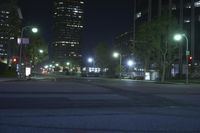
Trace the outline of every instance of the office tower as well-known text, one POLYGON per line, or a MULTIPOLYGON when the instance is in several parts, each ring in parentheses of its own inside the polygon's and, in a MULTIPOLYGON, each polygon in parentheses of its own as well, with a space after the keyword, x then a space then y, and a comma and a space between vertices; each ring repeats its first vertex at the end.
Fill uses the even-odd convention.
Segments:
POLYGON ((0 9, 0 57, 1 61, 5 60, 7 56, 7 44, 9 39, 9 35, 6 31, 8 30, 9 26, 9 24, 7 22, 8 19, 10 14, 10 11, 5 8, 1 6, 0 9))
POLYGON ((83 28, 83 23, 82 25, 83 17, 83 10, 84 2, 80 0, 54 0, 53 20, 53 28, 54 36, 53 34, 52 52, 52 59, 55 61, 65 62, 71 60, 80 60, 82 56, 81 51, 81 32, 83 28))
POLYGON ((0 3, 0 61, 5 63, 9 65, 10 62, 12 58, 12 56, 16 56, 17 54, 17 50, 16 39, 20 32, 19 28, 20 23, 21 23, 17 13, 17 8, 16 3, 14 3, 7 1, 3 1, 1 2, 0 3))
MULTIPOLYGON (((199 46, 200 39, 198 36, 200 33, 200 25, 199 27, 200 21, 200 14, 199 16, 200 10, 200 0, 136 0, 137 5, 135 22, 136 24, 136 28, 141 24, 145 22, 150 21, 159 16, 163 14, 162 13, 167 11, 171 15, 175 17, 178 21, 180 28, 181 29, 186 32, 187 36, 189 40, 189 50, 191 51, 191 55, 193 58, 193 62, 199 62, 200 60, 200 53, 199 55, 200 49, 200 44, 199 46)), ((180 59, 182 57, 184 60, 185 46, 183 45, 181 49, 180 55, 180 59)))

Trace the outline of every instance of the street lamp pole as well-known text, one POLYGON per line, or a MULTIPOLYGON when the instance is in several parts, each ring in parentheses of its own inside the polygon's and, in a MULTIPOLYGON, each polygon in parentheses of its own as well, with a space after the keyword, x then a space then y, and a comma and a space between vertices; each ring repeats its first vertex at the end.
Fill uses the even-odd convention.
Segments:
POLYGON ((189 73, 188 62, 188 58, 190 54, 189 48, 188 45, 188 39, 186 35, 184 34, 176 34, 174 37, 174 38, 176 41, 180 41, 182 38, 183 36, 185 38, 186 42, 186 84, 190 83, 189 82, 188 79, 189 75, 188 77, 189 73))
MULTIPOLYGON (((19 43, 20 47, 20 51, 18 52, 20 52, 19 59, 19 75, 20 77, 18 78, 22 78, 22 54, 23 42, 23 38, 24 30, 28 28, 31 28, 33 26, 24 26, 26 27, 22 27, 21 32, 20 41, 20 45, 19 43)), ((32 28, 32 32, 36 33, 38 30, 37 28, 32 28)))
POLYGON ((121 72, 122 68, 121 63, 122 65, 122 57, 120 53, 114 52, 113 55, 116 59, 117 58, 119 57, 120 65, 119 63, 120 67, 120 69, 119 67, 120 71, 119 76, 121 80, 121 77, 122 73, 121 72))
POLYGON ((186 84, 190 83, 188 81, 189 70, 188 65, 188 58, 190 53, 189 50, 188 43, 188 39, 186 35, 185 34, 181 35, 186 39, 186 84))
POLYGON ((119 54, 120 62, 120 80, 121 78, 122 72, 121 74, 122 67, 121 69, 122 65, 121 67, 122 62, 122 58, 121 54, 119 54))
POLYGON ((19 74, 20 78, 19 76, 20 80, 22 77, 22 50, 23 40, 23 36, 24 30, 28 27, 26 26, 27 27, 22 27, 20 39, 20 50, 19 63, 19 74))

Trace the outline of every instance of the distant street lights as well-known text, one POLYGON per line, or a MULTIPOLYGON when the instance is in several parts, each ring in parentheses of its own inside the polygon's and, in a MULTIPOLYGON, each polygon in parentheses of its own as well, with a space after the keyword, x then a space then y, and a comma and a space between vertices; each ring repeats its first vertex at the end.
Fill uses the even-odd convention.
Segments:
POLYGON ((87 59, 88 63, 92 63, 93 68, 94 66, 94 59, 90 57, 87 59))
POLYGON ((91 58, 88 58, 88 62, 91 63, 94 61, 93 58, 89 57, 91 58))
POLYGON ((129 60, 128 59, 127 64, 129 67, 133 67, 134 63, 135 64, 133 60, 129 60))
POLYGON ((119 76, 121 80, 121 70, 122 58, 121 54, 117 52, 114 52, 113 55, 114 58, 118 58, 119 56, 119 59, 120 63, 119 61, 120 68, 120 75, 119 76))
POLYGON ((70 64, 70 62, 67 62, 66 65, 69 66, 70 64))
POLYGON ((184 34, 175 34, 174 36, 174 40, 177 41, 181 41, 183 37, 186 39, 186 84, 188 84, 188 72, 189 74, 188 67, 188 58, 190 54, 190 51, 188 49, 188 39, 186 35, 184 34))
POLYGON ((42 54, 44 53, 44 50, 40 49, 39 48, 39 53, 42 54))
POLYGON ((22 27, 21 32, 20 44, 18 45, 20 45, 20 49, 19 62, 19 78, 22 78, 22 48, 24 41, 23 43, 24 38, 23 40, 23 35, 25 30, 31 28, 31 29, 33 33, 37 33, 38 31, 38 29, 34 27, 30 26, 24 26, 26 27, 22 27))

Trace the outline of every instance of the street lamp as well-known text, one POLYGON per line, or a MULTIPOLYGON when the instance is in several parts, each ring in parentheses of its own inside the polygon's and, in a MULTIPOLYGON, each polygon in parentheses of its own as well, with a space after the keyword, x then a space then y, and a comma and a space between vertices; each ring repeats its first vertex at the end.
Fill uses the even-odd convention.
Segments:
POLYGON ((33 33, 37 33, 38 31, 38 29, 34 27, 30 26, 24 26, 26 27, 22 27, 21 31, 20 44, 20 49, 19 62, 19 75, 20 77, 18 78, 23 78, 21 77, 22 75, 22 51, 23 39, 23 35, 25 30, 31 28, 33 33))
POLYGON ((92 63, 92 67, 94 67, 94 59, 90 57, 89 57, 87 61, 90 63, 92 63))
POLYGON ((59 67, 59 64, 57 63, 54 65, 57 67, 59 67))
POLYGON ((44 52, 44 50, 40 49, 39 48, 39 53, 43 54, 44 52))
POLYGON ((188 72, 189 74, 188 67, 188 56, 190 55, 190 51, 188 49, 188 39, 186 35, 184 34, 175 34, 174 36, 174 40, 177 41, 181 41, 183 37, 185 38, 186 42, 186 84, 188 84, 188 72))
POLYGON ((128 66, 131 67, 134 65, 134 61, 132 60, 128 60, 127 63, 128 66))
POLYGON ((38 28, 33 27, 32 30, 33 33, 37 33, 38 32, 38 28))
POLYGON ((69 66, 70 64, 70 62, 67 62, 66 65, 69 66))
POLYGON ((89 57, 91 58, 88 58, 88 62, 91 63, 94 61, 93 58, 89 57))
POLYGON ((121 80, 121 69, 122 57, 120 53, 116 52, 114 52, 113 55, 114 58, 118 58, 119 56, 119 62, 120 60, 119 64, 120 62, 119 66, 120 64, 120 76, 119 74, 121 80))

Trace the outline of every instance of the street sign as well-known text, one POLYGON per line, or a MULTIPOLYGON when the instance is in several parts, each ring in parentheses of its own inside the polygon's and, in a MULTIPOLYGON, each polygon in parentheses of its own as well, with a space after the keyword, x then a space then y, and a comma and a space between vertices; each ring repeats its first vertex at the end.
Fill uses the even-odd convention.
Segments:
POLYGON ((186 51, 186 56, 190 55, 190 51, 186 51))
POLYGON ((17 40, 17 44, 20 45, 22 44, 27 45, 29 44, 29 38, 18 38, 17 40))

